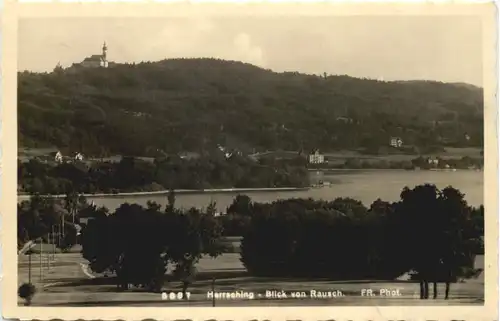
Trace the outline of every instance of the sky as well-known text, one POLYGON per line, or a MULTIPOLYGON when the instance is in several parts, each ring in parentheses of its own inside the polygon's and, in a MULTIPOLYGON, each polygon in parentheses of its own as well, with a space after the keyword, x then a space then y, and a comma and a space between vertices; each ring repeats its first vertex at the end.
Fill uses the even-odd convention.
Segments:
POLYGON ((476 16, 329 16, 232 17, 155 18, 21 18, 18 27, 18 70, 51 71, 59 62, 63 66, 68 66, 93 54, 100 54, 103 41, 108 45, 108 60, 116 62, 129 62, 154 61, 170 58, 212 57, 246 62, 275 71, 295 71, 311 74, 334 74, 385 80, 434 80, 446 82, 464 82, 482 87, 482 27, 480 18, 476 16))

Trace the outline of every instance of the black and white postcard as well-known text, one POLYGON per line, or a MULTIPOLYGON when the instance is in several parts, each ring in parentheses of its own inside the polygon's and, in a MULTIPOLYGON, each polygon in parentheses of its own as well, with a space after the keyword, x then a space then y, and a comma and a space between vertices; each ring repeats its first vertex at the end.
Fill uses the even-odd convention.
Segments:
POLYGON ((261 4, 36 4, 7 2, 2 19, 2 232, 4 317, 22 319, 127 319, 204 319, 397 320, 420 319, 433 320, 498 319, 498 168, 495 9, 493 4, 261 4))

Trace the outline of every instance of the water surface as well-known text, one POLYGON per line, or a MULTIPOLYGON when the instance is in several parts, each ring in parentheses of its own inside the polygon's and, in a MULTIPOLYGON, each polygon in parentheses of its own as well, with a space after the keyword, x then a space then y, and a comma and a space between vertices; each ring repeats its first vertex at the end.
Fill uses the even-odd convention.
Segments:
MULTIPOLYGON (((338 197, 349 197, 360 200, 368 207, 377 198, 388 201, 399 201, 401 190, 406 186, 411 188, 420 184, 429 183, 435 184, 439 189, 450 185, 458 189, 464 194, 468 204, 476 206, 483 204, 483 172, 467 170, 453 172, 435 171, 419 171, 379 170, 377 171, 362 171, 344 172, 340 174, 328 174, 323 176, 323 180, 334 182, 330 187, 314 188, 304 191, 248 192, 244 193, 251 197, 253 201, 262 202, 271 202, 278 199, 299 198, 310 198, 328 200, 332 200, 338 197)), ((216 193, 180 194, 176 195, 176 206, 183 207, 206 207, 212 200, 216 202, 219 211, 224 211, 238 193, 216 193)), ((88 198, 100 206, 105 206, 111 210, 115 209, 123 203, 127 202, 140 204, 145 206, 149 200, 163 205, 167 205, 167 195, 143 195, 132 197, 128 196, 124 197, 108 197, 88 198)), ((316 175, 315 171, 311 175, 316 175)))

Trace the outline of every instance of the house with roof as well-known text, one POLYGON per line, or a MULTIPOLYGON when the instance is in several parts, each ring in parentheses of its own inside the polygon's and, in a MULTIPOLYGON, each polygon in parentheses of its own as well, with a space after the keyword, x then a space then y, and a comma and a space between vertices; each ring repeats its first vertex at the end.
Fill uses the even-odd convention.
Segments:
POLYGON ((54 161, 58 163, 62 163, 63 161, 63 156, 61 152, 60 151, 56 151, 58 152, 53 153, 54 161))
POLYGON ((325 160, 324 155, 323 155, 319 153, 319 150, 315 150, 314 152, 309 155, 309 163, 314 164, 320 164, 325 163, 325 160))
POLYGON ((94 68, 107 68, 110 64, 107 59, 107 49, 108 49, 106 44, 104 41, 101 54, 95 54, 85 58, 82 62, 73 64, 72 67, 94 68))
POLYGON ((399 137, 391 137, 390 142, 390 146, 397 148, 399 148, 403 146, 403 140, 399 137))
POLYGON ((77 161, 83 161, 84 158, 82 154, 78 152, 78 153, 75 154, 74 159, 77 161))
POLYGON ((434 166, 438 166, 439 164, 439 159, 437 158, 429 157, 427 160, 429 165, 434 166))

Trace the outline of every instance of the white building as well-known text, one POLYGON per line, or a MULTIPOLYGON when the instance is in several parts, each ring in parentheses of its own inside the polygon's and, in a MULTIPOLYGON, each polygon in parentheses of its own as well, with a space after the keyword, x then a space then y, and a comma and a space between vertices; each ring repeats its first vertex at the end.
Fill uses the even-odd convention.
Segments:
POLYGON ((429 158, 428 161, 429 164, 432 165, 437 165, 439 164, 439 160, 435 158, 429 158))
POLYGON ((402 139, 398 137, 391 137, 390 142, 390 146, 397 148, 402 147, 403 143, 402 139))
POLYGON ((55 161, 59 163, 62 163, 63 159, 63 156, 59 150, 55 155, 54 158, 55 161))
POLYGON ((88 68, 99 68, 97 67, 107 68, 109 64, 108 60, 107 59, 107 48, 108 50, 106 43, 104 42, 102 49, 102 53, 100 54, 96 54, 89 57, 86 57, 82 62, 73 64, 73 66, 76 66, 88 68))
POLYGON ((318 150, 315 151, 315 152, 309 155, 309 163, 314 164, 321 164, 325 162, 324 157, 324 155, 320 154, 318 150))
POLYGON ((74 157, 75 160, 78 161, 83 161, 83 157, 84 158, 82 154, 80 153, 76 153, 74 157))
POLYGON ((219 150, 219 151, 223 153, 226 159, 232 158, 230 157, 234 154, 233 153, 227 150, 227 148, 220 145, 217 145, 217 146, 219 150))

